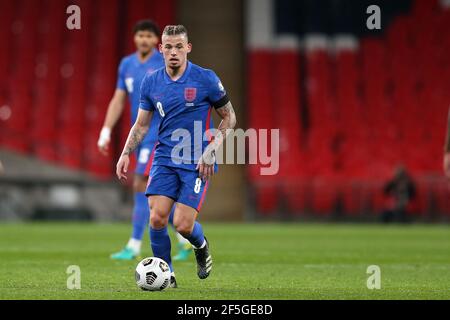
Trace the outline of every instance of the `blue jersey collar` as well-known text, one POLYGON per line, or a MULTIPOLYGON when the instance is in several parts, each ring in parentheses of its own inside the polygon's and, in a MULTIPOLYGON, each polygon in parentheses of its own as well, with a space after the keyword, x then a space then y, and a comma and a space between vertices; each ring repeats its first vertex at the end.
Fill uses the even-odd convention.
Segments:
POLYGON ((186 80, 190 72, 191 68, 191 62, 189 61, 187 61, 187 65, 185 70, 183 74, 178 80, 174 81, 173 81, 167 73, 165 66, 164 69, 164 77, 165 81, 167 84, 176 83, 184 83, 186 80))
POLYGON ((146 65, 150 63, 151 61, 155 59, 155 56, 157 56, 159 52, 158 52, 156 48, 153 48, 152 51, 151 55, 145 62, 141 62, 139 58, 139 53, 136 51, 134 55, 135 57, 136 62, 140 65, 146 65))

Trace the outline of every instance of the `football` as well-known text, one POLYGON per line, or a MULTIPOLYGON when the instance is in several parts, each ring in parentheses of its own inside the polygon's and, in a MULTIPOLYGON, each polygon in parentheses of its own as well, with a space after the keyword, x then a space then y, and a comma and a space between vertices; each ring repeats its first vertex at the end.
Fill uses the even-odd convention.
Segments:
POLYGON ((148 257, 139 262, 136 268, 135 273, 135 278, 137 286, 143 290, 150 291, 160 291, 166 289, 169 285, 170 281, 171 273, 169 266, 165 261, 159 258, 153 257, 148 257))

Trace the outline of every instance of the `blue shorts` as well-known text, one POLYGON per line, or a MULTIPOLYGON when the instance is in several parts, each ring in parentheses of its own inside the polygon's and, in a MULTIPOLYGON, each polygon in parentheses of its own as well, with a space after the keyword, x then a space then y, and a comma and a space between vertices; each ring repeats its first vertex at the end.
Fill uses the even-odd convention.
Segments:
POLYGON ((143 142, 136 150, 136 163, 135 174, 145 176, 149 176, 150 171, 152 166, 155 150, 156 144, 156 142, 148 143, 143 142))
POLYGON ((155 165, 151 170, 146 192, 146 196, 155 195, 162 195, 171 198, 175 201, 196 209, 199 212, 204 201, 208 187, 208 182, 203 182, 198 175, 198 171, 194 171, 160 165, 155 165))

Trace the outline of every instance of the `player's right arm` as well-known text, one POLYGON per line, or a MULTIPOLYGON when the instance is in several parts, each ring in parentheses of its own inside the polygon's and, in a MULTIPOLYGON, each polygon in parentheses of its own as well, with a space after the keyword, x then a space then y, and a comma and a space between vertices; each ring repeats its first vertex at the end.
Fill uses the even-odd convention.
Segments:
POLYGON ((110 141, 111 132, 121 116, 124 109, 125 104, 126 100, 126 91, 120 88, 117 88, 109 104, 103 127, 100 133, 98 141, 98 146, 99 150, 103 155, 107 155, 110 141))
POLYGON ((153 111, 144 110, 140 108, 138 114, 137 118, 135 123, 131 129, 127 139, 126 143, 116 167, 116 173, 119 180, 127 179, 126 175, 128 168, 130 160, 129 159, 130 154, 137 148, 144 138, 148 131, 151 121, 153 115, 153 111))
POLYGON ((136 121, 131 129, 119 160, 116 167, 116 173, 119 180, 127 180, 126 173, 130 162, 129 157, 132 152, 137 148, 144 138, 147 133, 148 132, 153 115, 154 110, 154 106, 149 94, 151 91, 151 82, 148 73, 144 78, 141 84, 139 109, 136 121))
POLYGON ((448 119, 447 128, 447 132, 445 145, 444 150, 444 172, 448 179, 449 178, 450 180, 450 109, 449 107, 448 119))

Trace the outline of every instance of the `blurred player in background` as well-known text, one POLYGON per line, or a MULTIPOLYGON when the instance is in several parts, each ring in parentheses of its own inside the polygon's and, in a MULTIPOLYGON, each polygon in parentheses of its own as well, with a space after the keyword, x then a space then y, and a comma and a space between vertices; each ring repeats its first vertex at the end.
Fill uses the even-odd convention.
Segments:
POLYGON ((410 217, 409 212, 411 203, 416 198, 416 186, 411 176, 402 164, 395 169, 393 177, 387 182, 384 188, 384 193, 388 200, 388 205, 385 209, 381 217, 383 222, 408 222, 410 217))
MULTIPOLYGON (((101 153, 107 155, 109 146, 111 133, 124 109, 126 96, 128 95, 131 107, 131 119, 134 124, 138 113, 141 82, 147 72, 152 72, 164 66, 163 58, 156 48, 159 40, 159 30, 156 24, 149 20, 141 20, 134 26, 134 42, 138 51, 123 58, 119 66, 117 83, 114 95, 109 105, 103 127, 99 136, 98 147, 101 153)), ((149 209, 145 192, 149 174, 153 159, 153 153, 157 139, 158 129, 160 118, 154 116, 149 131, 136 150, 137 162, 133 187, 135 193, 132 220, 133 228, 131 237, 124 249, 111 255, 111 259, 128 260, 138 258, 140 254, 142 238, 149 221, 149 209)), ((179 252, 173 259, 177 260, 185 260, 192 249, 188 241, 177 233, 179 252)))
POLYGON ((445 145, 444 156, 444 171, 448 179, 449 178, 450 180, 450 109, 449 107, 448 117, 447 132, 445 145))
POLYGON ((175 202, 174 227, 193 245, 197 264, 197 274, 200 279, 208 278, 212 268, 212 259, 209 249, 209 244, 204 235, 201 224, 196 221, 207 191, 209 179, 216 171, 215 154, 236 122, 235 113, 220 80, 214 72, 196 65, 186 59, 192 47, 188 40, 187 30, 182 25, 166 26, 163 33, 160 49, 164 57, 165 67, 145 76, 142 82, 138 117, 130 132, 121 156, 117 164, 116 173, 119 179, 125 179, 131 153, 142 143, 154 116, 161 117, 155 154, 155 162, 152 168, 146 193, 149 197, 149 205, 151 209, 150 224, 150 236, 153 255, 164 260, 169 264, 172 274, 170 287, 177 287, 170 256, 171 246, 167 228, 170 213, 175 202), (213 128, 211 114, 212 106, 222 119, 213 140, 209 128, 213 128), (172 138, 174 133, 183 133, 181 140, 172 138), (180 144, 184 147, 179 151, 180 144))

